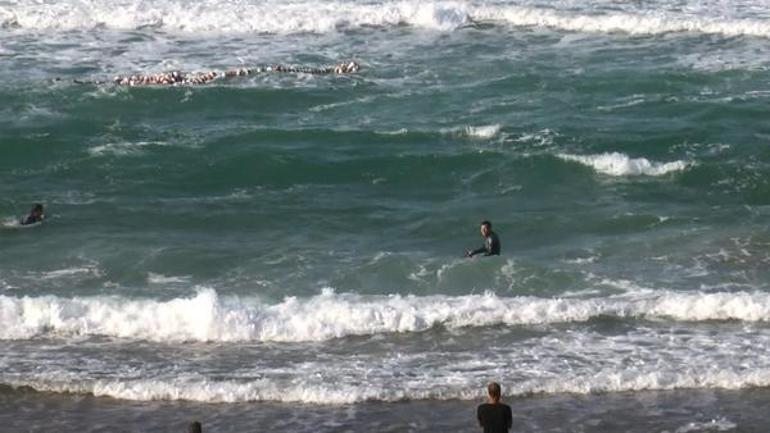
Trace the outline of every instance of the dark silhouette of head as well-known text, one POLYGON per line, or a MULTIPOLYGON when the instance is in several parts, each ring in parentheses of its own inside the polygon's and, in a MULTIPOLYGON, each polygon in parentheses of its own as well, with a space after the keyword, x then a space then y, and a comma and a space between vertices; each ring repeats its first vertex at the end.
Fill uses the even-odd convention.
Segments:
POLYGON ((37 216, 39 216, 43 214, 44 210, 44 208, 42 204, 38 203, 35 203, 30 212, 30 214, 37 216))
POLYGON ((496 402, 500 400, 501 396, 501 388, 499 384, 495 382, 489 382, 487 386, 487 388, 488 394, 490 399, 496 402))
POLYGON ((188 426, 188 433, 202 433, 202 426, 200 422, 198 421, 192 421, 188 426))

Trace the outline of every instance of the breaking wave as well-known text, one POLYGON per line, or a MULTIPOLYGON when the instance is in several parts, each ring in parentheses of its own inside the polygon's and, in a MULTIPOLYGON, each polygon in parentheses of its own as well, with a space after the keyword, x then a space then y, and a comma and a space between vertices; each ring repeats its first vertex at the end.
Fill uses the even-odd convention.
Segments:
POLYGON ((164 0, 151 2, 144 0, 67 0, 59 2, 30 2, 17 0, 0 4, 0 28, 35 30, 87 30, 98 28, 129 30, 155 28, 170 32, 193 33, 264 33, 285 34, 311 32, 324 33, 370 26, 388 27, 406 25, 422 28, 450 31, 479 22, 488 22, 527 27, 544 27, 577 32, 647 34, 651 35, 675 32, 689 32, 735 36, 770 37, 770 23, 764 20, 710 16, 702 11, 687 12, 654 8, 648 11, 579 11, 527 6, 446 1, 419 2, 413 1, 390 1, 374 3, 363 3, 348 1, 320 2, 307 0, 295 2, 237 2, 230 0, 214 0, 192 3, 179 0, 164 0))
MULTIPOLYGON (((436 376, 426 373, 423 381, 418 380, 398 386, 369 378, 367 384, 357 380, 327 381, 314 381, 309 371, 307 376, 298 375, 289 381, 273 378, 242 380, 214 380, 190 373, 174 377, 146 379, 95 379, 68 375, 57 377, 52 373, 20 377, 0 377, 4 385, 15 387, 28 387, 41 392, 85 394, 140 401, 163 400, 182 400, 215 403, 230 403, 256 401, 296 402, 314 404, 349 404, 367 401, 438 400, 459 399, 469 400, 478 398, 478 383, 483 383, 483 378, 469 378, 468 383, 458 382, 455 376, 436 376)), ((770 386, 770 370, 765 369, 745 371, 696 369, 677 372, 663 368, 656 371, 628 372, 612 370, 586 371, 575 374, 564 374, 553 372, 549 376, 513 381, 513 377, 506 380, 516 384, 507 391, 508 395, 552 394, 570 393, 581 394, 655 390, 692 389, 738 389, 770 386)), ((324 368, 324 375, 332 372, 324 368)))
POLYGON ((243 341, 269 341, 286 342, 321 341, 348 336, 387 333, 420 332, 439 325, 450 328, 582 322, 602 316, 687 321, 733 320, 755 322, 770 322, 770 295, 762 293, 697 293, 655 292, 599 298, 568 298, 502 297, 492 294, 457 296, 367 296, 352 294, 337 294, 330 290, 309 298, 288 297, 278 304, 267 304, 255 299, 219 296, 213 289, 204 288, 194 296, 166 301, 129 299, 118 297, 62 298, 56 296, 24 297, 0 296, 0 339, 26 339, 41 335, 80 336, 102 336, 163 342, 193 341, 216 342, 243 341))
POLYGON ((663 163, 650 161, 645 158, 631 158, 623 153, 614 152, 592 155, 582 155, 560 154, 556 156, 566 161, 574 161, 590 167, 600 173, 611 176, 659 176, 683 170, 692 164, 684 161, 676 161, 663 163))

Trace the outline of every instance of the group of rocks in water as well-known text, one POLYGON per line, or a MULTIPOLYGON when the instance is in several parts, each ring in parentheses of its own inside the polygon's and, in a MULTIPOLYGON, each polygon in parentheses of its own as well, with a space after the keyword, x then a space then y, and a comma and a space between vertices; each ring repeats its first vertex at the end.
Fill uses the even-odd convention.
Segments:
MULTIPOLYGON (((353 61, 338 63, 334 65, 323 67, 273 65, 251 68, 238 68, 221 71, 193 72, 189 73, 176 71, 146 74, 135 74, 115 77, 112 82, 117 85, 128 86, 159 85, 200 85, 209 83, 217 79, 248 76, 260 73, 277 72, 313 74, 318 75, 354 73, 360 71, 360 65, 353 61)), ((103 84, 103 82, 95 82, 75 81, 84 84, 103 84)))

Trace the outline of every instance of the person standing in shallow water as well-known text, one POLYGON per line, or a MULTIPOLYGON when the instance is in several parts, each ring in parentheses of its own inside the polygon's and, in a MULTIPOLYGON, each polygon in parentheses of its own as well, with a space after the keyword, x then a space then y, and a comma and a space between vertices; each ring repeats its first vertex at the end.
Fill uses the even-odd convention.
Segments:
POLYGON ((484 256, 495 256, 500 254, 500 240, 496 233, 492 231, 492 226, 491 222, 484 220, 480 226, 480 231, 481 235, 484 239, 484 245, 477 249, 466 251, 466 257, 472 257, 475 255, 483 253, 484 256))
POLYGON ((501 394, 501 388, 499 384, 495 382, 490 382, 487 386, 488 397, 487 402, 478 406, 477 411, 477 418, 484 433, 508 433, 512 426, 512 412, 510 406, 500 402, 501 394))

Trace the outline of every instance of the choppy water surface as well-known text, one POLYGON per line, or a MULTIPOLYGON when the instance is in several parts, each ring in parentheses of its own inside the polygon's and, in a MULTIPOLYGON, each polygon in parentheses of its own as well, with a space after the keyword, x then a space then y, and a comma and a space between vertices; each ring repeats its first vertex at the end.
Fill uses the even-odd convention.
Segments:
MULTIPOLYGON (((519 408, 522 431, 572 431, 538 418, 538 412, 566 397, 563 410, 585 432, 624 429, 601 415, 581 417, 591 407, 610 405, 615 418, 650 400, 638 420, 639 431, 755 431, 763 421, 720 406, 760 400, 770 381, 770 230, 770 129, 765 122, 770 94, 770 8, 762 1, 547 2, 527 1, 456 2, 178 1, 113 0, 40 2, 13 0, 0 3, 0 362, 0 394, 14 404, 54 411, 68 394, 131 400, 124 412, 204 407, 201 413, 235 413, 256 404, 280 418, 285 404, 300 404, 320 422, 294 425, 299 431, 356 431, 357 422, 333 424, 343 410, 359 411, 383 421, 372 428, 387 431, 387 411, 397 407, 404 419, 432 413, 436 422, 459 406, 472 408, 487 380, 498 379, 519 408), (273 64, 323 66, 352 59, 362 64, 360 73, 346 75, 263 73, 196 86, 119 87, 108 82, 116 75, 178 70, 191 72, 273 64), (481 245, 477 225, 489 218, 503 241, 503 256, 465 260, 463 250, 481 245), (18 218, 35 202, 46 203, 49 218, 40 227, 20 228, 18 218), (698 402, 675 413, 660 409, 683 396, 690 389, 698 402)), ((426 432, 434 424, 395 423, 393 428, 426 432)), ((44 427, 33 416, 19 429, 44 427)), ((135 431, 156 431, 161 426, 135 424, 135 431)))

